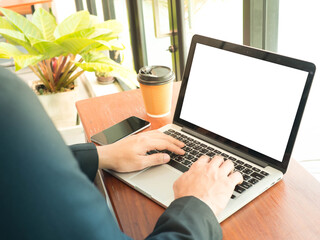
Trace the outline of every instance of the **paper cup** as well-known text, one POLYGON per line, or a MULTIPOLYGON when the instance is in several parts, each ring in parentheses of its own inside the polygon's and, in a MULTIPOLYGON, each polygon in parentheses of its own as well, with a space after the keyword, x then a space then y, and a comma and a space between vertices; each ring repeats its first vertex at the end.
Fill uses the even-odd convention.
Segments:
POLYGON ((151 117, 163 117, 170 114, 171 109, 173 80, 175 79, 175 75, 170 68, 163 66, 148 66, 140 69, 138 74, 138 78, 147 114, 151 117))

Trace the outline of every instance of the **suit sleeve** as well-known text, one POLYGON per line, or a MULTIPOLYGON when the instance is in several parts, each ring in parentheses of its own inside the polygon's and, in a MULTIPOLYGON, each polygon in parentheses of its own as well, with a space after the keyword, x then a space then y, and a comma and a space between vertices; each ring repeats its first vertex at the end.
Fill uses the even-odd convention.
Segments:
POLYGON ((210 208, 203 202, 197 198, 189 196, 178 199, 173 202, 160 217, 155 227, 153 232, 146 238, 149 240, 170 239, 174 240, 179 239, 187 240, 192 239, 211 240, 222 239, 222 231, 220 226, 215 216, 210 208))
MULTIPOLYGON (((116 223, 103 197, 96 188, 93 183, 89 181, 88 176, 93 176, 97 167, 97 153, 92 145, 73 146, 73 153, 66 145, 37 98, 30 88, 10 72, 0 67, 0 125, 1 130, 0 143, 0 187, 1 191, 0 206, 0 239, 21 239, 32 240, 37 239, 60 240, 77 239, 81 240, 120 239, 130 239, 122 233, 116 223), (85 176, 84 169, 87 164, 91 168, 85 176)), ((174 201, 160 218, 154 231, 148 239, 192 239, 205 239, 211 234, 216 237, 214 229, 218 225, 210 209, 198 199, 190 197, 174 201)))
POLYGON ((93 176, 97 166, 97 157, 93 146, 87 145, 77 146, 78 150, 73 152, 66 146, 61 136, 45 112, 38 99, 28 86, 7 70, 0 68, 0 110, 1 114, 0 121, 1 134, 0 139, 0 196, 0 239, 19 239, 32 240, 36 239, 59 240, 77 239, 81 240, 120 239, 129 239, 120 230, 107 206, 104 198, 80 168, 88 164, 91 169, 89 175, 93 176), (82 152, 86 155, 82 160, 91 162, 87 164, 78 163, 82 152))
POLYGON ((79 164, 81 171, 92 181, 93 181, 96 175, 96 173, 98 169, 98 156, 96 146, 92 143, 84 143, 82 144, 77 144, 69 146, 69 147, 73 154, 79 164))

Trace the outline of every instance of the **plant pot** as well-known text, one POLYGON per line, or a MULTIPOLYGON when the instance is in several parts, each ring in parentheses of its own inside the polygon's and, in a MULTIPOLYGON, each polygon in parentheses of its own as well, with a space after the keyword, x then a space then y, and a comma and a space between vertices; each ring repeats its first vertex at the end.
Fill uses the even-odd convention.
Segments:
POLYGON ((97 82, 100 84, 105 85, 113 83, 115 80, 116 79, 112 76, 107 76, 105 77, 101 76, 97 76, 97 82))
MULTIPOLYGON (((79 88, 76 84, 75 89, 64 92, 54 93, 43 95, 39 95, 36 93, 42 105, 49 116, 52 120, 54 124, 57 128, 62 128, 74 126, 76 125, 77 111, 75 105, 76 100, 77 102, 78 91, 79 93, 79 88)), ((33 83, 33 87, 37 85, 37 83, 33 83)))

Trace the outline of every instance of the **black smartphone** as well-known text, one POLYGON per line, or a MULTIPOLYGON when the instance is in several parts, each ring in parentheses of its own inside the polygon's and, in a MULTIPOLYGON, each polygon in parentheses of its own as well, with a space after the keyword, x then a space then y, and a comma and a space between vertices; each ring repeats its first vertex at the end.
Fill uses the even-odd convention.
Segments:
POLYGON ((101 132, 96 134, 91 137, 91 141, 96 143, 100 145, 105 145, 113 143, 119 140, 136 133, 145 129, 151 125, 151 123, 135 116, 132 116, 106 129, 101 132))

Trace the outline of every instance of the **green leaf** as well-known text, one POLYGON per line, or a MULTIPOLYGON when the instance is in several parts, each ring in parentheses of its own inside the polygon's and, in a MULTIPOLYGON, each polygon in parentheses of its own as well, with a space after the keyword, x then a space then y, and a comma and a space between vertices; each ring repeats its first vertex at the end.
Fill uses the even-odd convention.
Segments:
MULTIPOLYGON (((89 45, 84 49, 81 51, 81 54, 90 52, 91 51, 95 51, 97 49, 104 45, 102 45, 96 41, 95 40, 91 40, 95 42, 94 43, 90 45, 89 45)), ((107 49, 106 48, 105 46, 105 49, 101 50, 103 51, 104 50, 109 50, 107 49)))
POLYGON ((91 39, 96 39, 98 38, 102 40, 106 39, 110 40, 114 38, 115 37, 107 37, 111 35, 112 31, 108 29, 100 28, 93 28, 95 29, 93 33, 90 36, 91 39))
POLYGON ((57 25, 55 18, 50 13, 46 11, 42 8, 40 8, 36 10, 32 17, 32 20, 33 24, 39 28, 43 35, 43 39, 49 41, 54 41, 55 39, 54 35, 53 34, 55 29, 57 25))
POLYGON ((21 69, 31 65, 31 66, 36 64, 44 59, 44 56, 40 55, 23 54, 23 55, 16 56, 14 57, 15 65, 15 70, 17 71, 21 69))
POLYGON ((0 29, 0 34, 6 39, 10 42, 15 45, 20 45, 25 48, 28 52, 32 54, 36 54, 38 52, 34 49, 33 49, 29 42, 27 40, 24 34, 20 33, 22 32, 6 29, 0 29))
POLYGON ((56 28, 54 32, 54 35, 56 39, 57 39, 65 35, 79 31, 88 28, 90 21, 90 15, 88 11, 80 11, 73 14, 60 23, 56 28))
POLYGON ((63 55, 67 55, 68 53, 65 49, 60 46, 60 45, 53 42, 46 41, 42 41, 37 43, 32 46, 37 49, 41 54, 45 56, 46 60, 47 59, 60 56, 63 55))
POLYGON ((25 35, 20 32, 15 30, 5 29, 0 29, 0 34, 4 36, 3 37, 9 40, 13 40, 18 42, 19 41, 23 42, 28 43, 25 37, 25 35))
POLYGON ((93 27, 89 28, 88 28, 75 32, 65 35, 59 38, 54 42, 59 43, 60 43, 67 39, 76 38, 87 38, 92 35, 95 31, 95 28, 93 27))
POLYGON ((81 68, 86 71, 90 71, 101 72, 109 73, 114 76, 118 76, 122 78, 122 79, 130 88, 135 89, 139 84, 136 79, 136 75, 135 71, 134 71, 122 66, 109 58, 108 57, 102 58, 97 57, 96 59, 94 59, 93 55, 88 55, 87 58, 91 58, 91 60, 96 60, 99 59, 99 62, 74 63, 81 68), (104 63, 100 62, 103 58, 104 63))
POLYGON ((94 15, 90 15, 89 18, 89 25, 87 26, 92 27, 96 25, 99 24, 99 18, 98 17, 94 15))
POLYGON ((122 50, 124 49, 124 45, 118 41, 114 39, 114 40, 109 41, 97 40, 97 42, 105 46, 107 48, 104 50, 122 50))
POLYGON ((18 49, 18 48, 11 44, 3 42, 0 42, 0 58, 9 58, 20 55, 24 54, 18 49))
POLYGON ((102 34, 98 36, 95 36, 91 37, 90 35, 90 38, 97 40, 109 41, 115 39, 119 38, 117 36, 113 36, 112 32, 111 32, 107 34, 102 34))
POLYGON ((23 33, 26 35, 29 35, 35 38, 42 39, 43 37, 42 32, 31 22, 27 19, 21 15, 13 11, 7 9, 1 8, 0 7, 0 11, 4 14, 8 21, 23 33))
POLYGON ((32 46, 39 42, 45 41, 42 39, 38 39, 31 36, 27 36, 27 38, 28 38, 31 45, 32 46))
POLYGON ((95 25, 96 28, 103 28, 111 30, 112 32, 111 36, 116 37, 120 34, 119 33, 123 31, 123 26, 119 21, 115 20, 108 20, 104 22, 99 24, 95 25))
POLYGON ((93 72, 109 72, 113 71, 113 69, 110 65, 103 63, 96 63, 98 62, 92 63, 93 62, 89 63, 75 63, 75 65, 81 68, 86 71, 93 72))
POLYGON ((0 17, 0 28, 5 29, 14 30, 16 31, 17 29, 8 21, 3 17, 0 17))
POLYGON ((55 41, 66 51, 71 53, 74 55, 79 54, 90 45, 95 43, 95 41, 91 39, 81 38, 69 38, 71 39, 66 39, 62 41, 55 41))
POLYGON ((111 47, 111 50, 124 50, 125 48, 125 46, 119 41, 115 39, 108 41, 108 43, 111 47))
POLYGON ((109 58, 106 58, 108 59, 104 62, 113 68, 114 69, 112 73, 114 76, 118 76, 122 78, 122 82, 123 81, 132 89, 134 89, 139 86, 139 84, 137 80, 137 75, 135 71, 121 65, 109 58))
POLYGON ((107 57, 104 53, 100 52, 88 52, 90 53, 81 54, 82 57, 85 62, 95 62, 106 63, 110 58, 107 57))
POLYGON ((109 40, 117 39, 120 32, 122 32, 123 28, 121 23, 115 20, 109 20, 102 23, 95 25, 97 33, 89 37, 96 39, 94 40, 96 40, 111 41, 109 40), (108 31, 104 33, 103 34, 103 30, 108 31))
POLYGON ((95 51, 97 51, 122 50, 125 48, 123 44, 116 40, 114 42, 113 40, 109 41, 97 40, 95 38, 95 44, 93 44, 89 46, 85 49, 84 48, 84 52, 95 51))

